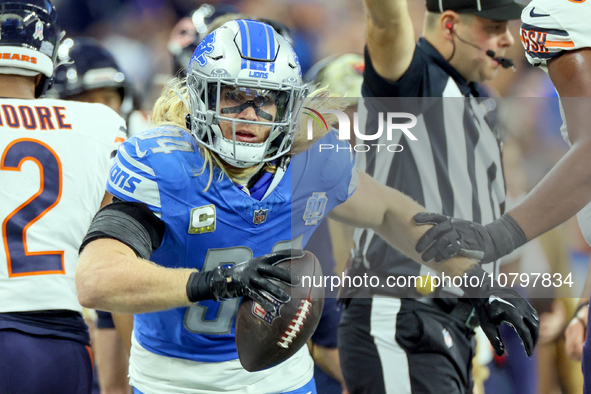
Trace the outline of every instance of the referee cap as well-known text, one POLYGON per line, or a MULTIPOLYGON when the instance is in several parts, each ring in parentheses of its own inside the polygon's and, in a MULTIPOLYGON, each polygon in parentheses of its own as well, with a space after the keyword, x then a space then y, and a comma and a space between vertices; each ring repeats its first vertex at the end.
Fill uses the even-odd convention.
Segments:
POLYGON ((451 10, 461 14, 465 13, 474 15, 483 18, 492 20, 505 21, 520 18, 522 9, 526 6, 511 0, 426 0, 427 11, 441 13, 447 10, 451 10))

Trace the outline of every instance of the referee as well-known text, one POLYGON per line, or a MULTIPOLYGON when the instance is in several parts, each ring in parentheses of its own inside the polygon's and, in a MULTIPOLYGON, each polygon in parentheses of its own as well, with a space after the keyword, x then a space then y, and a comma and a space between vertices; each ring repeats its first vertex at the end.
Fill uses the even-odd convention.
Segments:
MULTIPOLYGON (((357 154, 358 167, 382 183, 395 188, 412 197, 430 211, 485 224, 499 218, 504 212, 505 191, 501 160, 501 143, 494 127, 490 125, 488 111, 477 84, 494 77, 500 67, 512 67, 510 59, 503 58, 504 51, 515 42, 508 28, 508 20, 519 18, 523 7, 512 0, 428 0, 423 35, 416 43, 406 0, 365 0, 367 16, 364 81, 358 113, 360 121, 365 118, 365 133, 372 136, 381 126, 384 131, 377 144, 396 144, 404 149, 395 154, 382 149, 357 154), (401 111, 413 113, 418 121, 410 131, 417 140, 397 129, 388 136, 382 114, 401 111)), ((475 350, 474 329, 478 323, 470 303, 453 289, 437 290, 431 294, 427 288, 393 288, 379 286, 371 289, 356 289, 342 317, 338 337, 342 370, 349 393, 472 393, 471 363, 475 350)), ((374 275, 379 277, 428 275, 430 268, 419 265, 392 248, 371 230, 356 230, 356 254, 348 275, 374 275)), ((495 262, 482 267, 491 272, 496 271, 495 262)))

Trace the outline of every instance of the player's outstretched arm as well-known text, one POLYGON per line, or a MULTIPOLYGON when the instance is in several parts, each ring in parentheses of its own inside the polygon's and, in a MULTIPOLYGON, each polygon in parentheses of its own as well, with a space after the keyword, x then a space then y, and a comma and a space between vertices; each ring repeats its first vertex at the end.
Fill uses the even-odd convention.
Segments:
POLYGON ((366 18, 366 32, 367 46, 373 66, 379 75, 388 80, 395 81, 399 79, 409 67, 414 53, 415 43, 414 31, 411 18, 408 9, 407 0, 365 0, 366 18))
POLYGON ((483 263, 491 262, 509 253, 526 242, 548 231, 572 217, 591 201, 591 160, 588 155, 591 150, 591 115, 588 109, 591 102, 591 48, 566 53, 559 57, 550 61, 548 65, 549 74, 561 98, 572 148, 527 196, 514 208, 497 220, 484 226, 464 220, 451 218, 438 214, 421 214, 416 217, 416 223, 436 225, 417 243, 417 251, 422 253, 424 261, 442 261, 455 255, 461 254, 475 258, 483 263))
POLYGON ((428 230, 428 226, 418 226, 413 220, 414 215, 425 210, 421 205, 397 190, 383 185, 376 181, 365 173, 359 172, 359 182, 356 190, 349 199, 331 211, 329 216, 336 220, 355 227, 364 228, 371 228, 392 246, 418 263, 429 266, 439 272, 444 272, 448 275, 461 275, 476 263, 472 260, 464 257, 458 257, 449 262, 438 264, 422 262, 420 254, 415 251, 415 245, 421 236, 428 230))
POLYGON ((372 229, 392 246, 417 262, 430 267, 449 276, 459 276, 463 278, 461 288, 470 299, 476 310, 483 330, 498 354, 504 353, 504 346, 497 327, 503 322, 509 323, 516 331, 521 338, 528 356, 532 353, 538 338, 539 319, 535 310, 528 302, 512 290, 501 288, 475 261, 465 257, 457 256, 442 263, 424 262, 414 248, 418 240, 427 230, 429 226, 417 226, 412 217, 419 212, 423 212, 424 208, 407 196, 394 189, 380 184, 364 173, 359 173, 359 181, 357 189, 347 201, 334 209, 331 213, 332 218, 353 226, 372 229))
POLYGON ((280 262, 304 256, 302 251, 288 250, 257 257, 244 262, 237 262, 232 267, 221 266, 209 271, 198 271, 194 269, 174 269, 160 266, 148 260, 154 250, 160 246, 164 232, 164 224, 150 210, 146 204, 120 201, 109 205, 100 210, 94 218, 82 244, 76 275, 76 284, 80 303, 85 307, 121 313, 145 313, 186 306, 202 300, 220 300, 244 296, 252 298, 268 311, 275 311, 275 306, 265 297, 266 293, 280 302, 289 302, 290 296, 270 279, 296 285, 300 279, 287 270, 274 265, 280 262))
POLYGON ((76 284, 79 301, 84 307, 122 313, 144 313, 191 305, 185 287, 191 274, 196 271, 189 269, 171 269, 160 266, 146 260, 139 258, 131 248, 118 240, 105 238, 94 240, 87 244, 80 255, 76 275, 76 284))
POLYGON ((508 212, 519 224, 529 240, 534 238, 562 223, 580 211, 591 199, 591 159, 589 155, 591 148, 591 114, 588 107, 591 102, 591 47, 566 53, 548 62, 548 73, 560 97, 564 110, 568 133, 572 147, 567 153, 518 206, 508 212))

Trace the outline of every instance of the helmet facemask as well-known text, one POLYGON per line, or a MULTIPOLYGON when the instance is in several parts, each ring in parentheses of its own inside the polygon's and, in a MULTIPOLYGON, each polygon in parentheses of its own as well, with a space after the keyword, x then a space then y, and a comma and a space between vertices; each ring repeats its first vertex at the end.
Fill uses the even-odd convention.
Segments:
POLYGON ((275 59, 265 62, 256 62, 274 72, 254 72, 240 66, 250 62, 239 53, 234 35, 238 37, 235 24, 241 21, 234 21, 226 24, 205 39, 210 41, 198 47, 191 62, 187 76, 187 83, 190 105, 190 125, 192 133, 199 143, 217 154, 226 162, 234 167, 245 168, 274 160, 289 153, 295 132, 296 120, 306 92, 298 75, 299 66, 291 48, 282 38, 267 25, 269 31, 273 33, 278 49, 275 59), (222 42, 214 36, 221 28, 224 35, 232 40, 222 42), (259 142, 261 129, 268 127, 268 139, 259 142), (208 55, 206 61, 198 51, 209 45, 206 53, 211 55, 212 61, 208 55), (292 54, 291 62, 285 58, 292 54), (217 51, 224 55, 216 57, 217 51), (233 23, 234 30, 227 26, 233 23), (285 46, 282 51, 279 45, 285 46), (225 138, 222 130, 226 130, 225 138), (249 112, 240 116, 245 111, 249 112))

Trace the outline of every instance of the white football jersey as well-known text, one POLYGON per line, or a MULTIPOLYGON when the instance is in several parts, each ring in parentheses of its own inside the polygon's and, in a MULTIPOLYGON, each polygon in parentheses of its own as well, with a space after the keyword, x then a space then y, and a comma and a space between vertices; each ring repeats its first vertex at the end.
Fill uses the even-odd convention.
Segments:
MULTIPOLYGON (((591 47, 591 0, 532 0, 522 12, 521 39, 524 46, 528 61, 533 65, 538 66, 547 72, 547 61, 560 55, 565 51, 571 51, 591 47)), ((577 214, 579 225, 586 241, 591 246, 591 202, 577 214)), ((560 108, 563 124, 561 128, 562 135, 566 142, 571 145, 567 131, 562 102, 560 108)))
POLYGON ((521 40, 526 52, 527 59, 533 65, 538 66, 547 71, 547 61, 558 56, 564 51, 575 50, 591 46, 591 1, 583 0, 533 0, 522 10, 521 40))
POLYGON ((113 153, 126 136, 125 121, 105 105, 50 99, 27 100, 1 98, 0 103, 0 216, 2 243, 0 250, 0 312, 11 312, 61 309, 83 311, 77 300, 74 278, 80 244, 103 198, 113 153))

